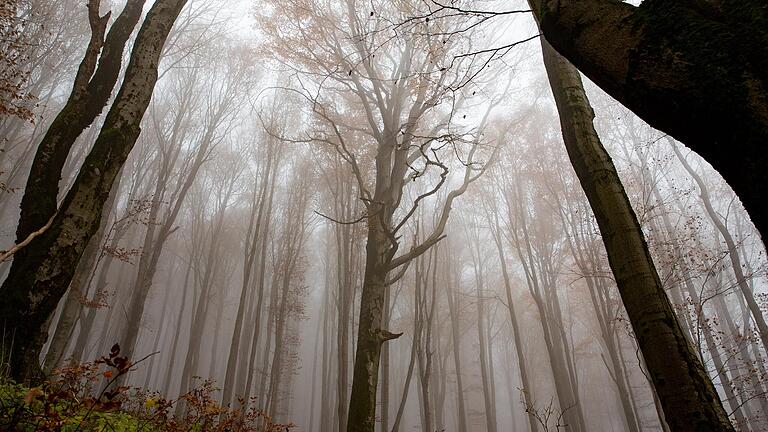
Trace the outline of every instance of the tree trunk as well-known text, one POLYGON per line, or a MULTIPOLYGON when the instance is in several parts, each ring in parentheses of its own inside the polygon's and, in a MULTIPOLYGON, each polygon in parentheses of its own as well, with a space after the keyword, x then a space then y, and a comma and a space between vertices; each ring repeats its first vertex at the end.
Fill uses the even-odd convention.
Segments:
POLYGON ((160 53, 171 28, 187 0, 160 0, 155 3, 147 16, 137 37, 123 83, 106 118, 100 134, 48 230, 32 241, 14 261, 2 290, 6 299, 0 307, 0 320, 14 342, 11 358, 11 375, 16 381, 29 382, 40 378, 39 353, 47 337, 47 330, 44 326, 72 280, 75 270, 86 245, 97 230, 104 206, 115 179, 140 133, 140 123, 149 103, 157 78, 160 53))
MULTIPOLYGON (((490 353, 489 355, 487 328, 485 313, 484 284, 484 279, 481 267, 482 263, 476 262, 483 257, 476 257, 473 252, 473 263, 476 286, 477 318, 477 324, 479 347, 479 356, 481 375, 481 380, 484 406, 485 428, 488 432, 496 432, 497 428, 495 413, 495 407, 493 401, 495 397, 492 390, 491 382, 494 378, 489 372, 490 353)), ((475 243, 479 241, 476 235, 472 242, 475 243)), ((479 249, 479 245, 475 246, 479 249)))
POLYGON ((566 229, 566 238, 573 257, 580 271, 584 276, 591 301, 599 327, 605 350, 609 354, 610 365, 602 358, 610 376, 616 386, 624 416, 625 426, 629 432, 638 432, 640 426, 629 389, 623 363, 619 354, 620 349, 619 342, 616 336, 615 308, 611 307, 608 300, 608 288, 602 279, 595 276, 599 260, 593 244, 587 241, 588 235, 577 226, 569 216, 580 215, 579 211, 569 206, 567 197, 564 204, 559 202, 561 219, 566 229))
MULTIPOLYGON (((172 379, 173 372, 176 371, 176 364, 175 360, 177 355, 177 348, 181 333, 180 331, 175 331, 172 340, 169 352, 169 359, 162 385, 160 389, 165 395, 169 395, 172 379)), ((189 297, 193 295, 190 289, 189 281, 192 271, 192 261, 190 260, 187 264, 184 281, 182 286, 181 297, 181 302, 178 316, 176 320, 174 328, 178 329, 182 327, 182 320, 186 306, 186 302, 189 297)))
POLYGON ((707 160, 726 180, 738 195, 763 238, 768 237, 768 213, 763 203, 768 191, 768 155, 763 148, 768 139, 768 40, 768 11, 763 0, 668 1, 646 0, 638 7, 615 0, 566 1, 558 0, 532 0, 530 4, 547 40, 600 87, 651 125, 680 140, 707 160))
MULTIPOLYGON (((245 312, 247 305, 246 296, 248 292, 248 288, 252 286, 252 275, 256 262, 259 243, 266 240, 262 234, 262 224, 272 169, 272 145, 268 151, 266 165, 261 185, 257 194, 255 189, 248 229, 246 236, 246 242, 244 247, 243 276, 240 295, 226 368, 222 400, 224 405, 234 402, 233 397, 243 396, 234 393, 236 371, 238 355, 240 351, 240 341, 242 337, 242 331, 245 312)), ((245 367, 242 363, 239 367, 245 367)))
POLYGON ((565 145, 574 168, 594 212, 608 254, 609 262, 652 380, 672 431, 734 431, 715 389, 704 368, 686 339, 673 311, 657 273, 635 215, 611 160, 594 130, 593 121, 594 115, 584 92, 578 71, 543 41, 544 60, 560 116, 565 145))
MULTIPOLYGON (((380 391, 381 403, 381 432, 389 432, 390 392, 390 351, 389 344, 385 344, 382 348, 381 363, 381 381, 382 383, 380 391)), ((383 324, 385 328, 389 326, 391 315, 391 290, 387 289, 385 293, 384 308, 384 313, 383 324)))
MULTIPOLYGON (((580 406, 578 406, 577 393, 569 373, 568 359, 566 353, 565 341, 555 327, 560 327, 564 324, 551 301, 553 288, 549 285, 555 283, 550 279, 555 275, 546 275, 547 269, 542 267, 545 260, 534 253, 534 249, 529 232, 526 211, 523 207, 523 193, 518 190, 517 198, 518 212, 522 234, 522 240, 516 232, 512 232, 518 256, 526 276, 529 291, 538 311, 545 345, 553 377, 558 404, 563 414, 563 419, 573 431, 583 432, 585 428, 580 406)), ((553 253, 550 249, 544 253, 553 253)))
POLYGON ((453 358, 456 377, 456 389, 458 426, 457 432, 466 432, 469 430, 466 415, 466 411, 464 397, 464 389, 461 368, 461 337, 459 325, 459 314, 458 303, 459 297, 456 293, 454 284, 450 283, 450 292, 447 293, 451 326, 451 330, 453 345, 453 358))
MULTIPOLYGON (((519 390, 522 394, 526 407, 534 406, 533 398, 532 394, 533 390, 528 378, 528 373, 524 355, 524 349, 522 345, 522 337, 512 295, 510 277, 507 269, 507 265, 498 225, 498 220, 495 220, 496 224, 493 227, 493 233, 494 241, 497 247, 505 290, 508 310, 512 327, 517 360, 518 372, 520 376, 522 388, 519 390)), ((532 412, 526 412, 526 417, 528 424, 529 432, 538 432, 538 427, 532 412)))
POLYGON ((387 276, 391 259, 389 244, 390 240, 386 233, 389 228, 384 224, 386 219, 381 214, 369 217, 368 238, 366 249, 365 279, 363 285, 360 309, 357 344, 347 426, 347 432, 373 432, 376 424, 375 414, 380 354, 382 344, 399 336, 382 329, 382 322, 387 276))
POLYGON ((21 211, 17 232, 17 243, 22 241, 31 233, 41 228, 56 213, 60 179, 64 165, 75 142, 85 129, 89 127, 107 104, 117 81, 121 69, 124 47, 140 18, 145 0, 129 0, 105 37, 106 26, 111 14, 99 18, 98 13, 100 1, 91 0, 88 4, 90 25, 92 33, 90 41, 76 75, 72 91, 65 105, 50 125, 38 147, 32 165, 20 206, 21 211))
MULTIPOLYGON (((90 240, 84 252, 69 288, 56 328, 45 357, 43 372, 48 375, 60 364, 66 348, 72 337, 76 323, 84 308, 83 301, 87 299, 90 280, 89 276, 96 271, 95 266, 102 251, 102 241, 109 218, 109 212, 102 216, 97 232, 90 240)), ((108 212, 112 209, 119 186, 119 177, 111 191, 105 206, 108 212)), ((80 325, 80 331, 87 333, 89 329, 80 325)))

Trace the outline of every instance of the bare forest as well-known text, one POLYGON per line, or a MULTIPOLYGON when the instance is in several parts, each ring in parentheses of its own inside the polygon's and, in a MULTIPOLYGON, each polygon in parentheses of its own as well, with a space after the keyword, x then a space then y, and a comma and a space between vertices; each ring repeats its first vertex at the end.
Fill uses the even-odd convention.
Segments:
POLYGON ((768 205, 768 3, 762 0, 0 0, 0 431, 425 432, 753 432, 768 431, 768 205))

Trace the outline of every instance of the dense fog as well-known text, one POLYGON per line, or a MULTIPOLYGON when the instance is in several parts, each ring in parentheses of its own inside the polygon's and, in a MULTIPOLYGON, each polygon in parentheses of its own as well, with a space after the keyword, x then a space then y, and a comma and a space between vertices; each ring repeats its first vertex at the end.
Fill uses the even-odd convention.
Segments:
MULTIPOLYGON (((259 408, 257 430, 330 431, 682 431, 670 398, 664 386, 679 352, 697 382, 712 384, 720 401, 708 399, 740 431, 768 430, 768 389, 767 264, 764 244, 739 196, 711 164, 667 133, 653 128, 587 78, 580 74, 545 42, 525 1, 190 0, 154 1, 23 0, 8 8, 4 42, 3 77, 14 74, 18 96, 0 110, 0 246, 3 250, 1 302, 31 301, 29 316, 16 302, 3 311, 3 373, 32 387, 65 369, 106 356, 116 348, 132 365, 91 380, 90 393, 125 384, 120 396, 130 401, 154 392, 170 401, 208 384, 216 406, 259 408), (127 84, 151 67, 151 54, 132 56, 152 38, 150 9, 165 2, 182 8, 160 49, 156 83, 145 112, 125 109, 141 92, 127 84), (79 85, 90 93, 110 77, 106 59, 123 11, 137 4, 143 18, 137 17, 101 107, 91 95, 72 103, 79 85), (601 144, 611 157, 580 157, 563 135, 601 144), (38 149, 56 127, 75 144, 54 156, 38 149), (641 294, 628 283, 644 270, 662 290, 658 296, 641 294), (29 355, 22 369, 38 363, 44 374, 29 381, 11 356, 29 355), (28 196, 31 221, 24 229, 23 199, 36 178, 38 195, 28 196), (622 184, 631 205, 628 209, 601 194, 620 193, 622 184), (43 159, 59 162, 60 176, 48 166, 27 179, 43 159), (663 324, 662 334, 680 334, 674 347, 652 333, 663 324), (595 134, 578 132, 593 111, 595 134), (94 121, 75 131, 89 110, 96 110, 94 121), (33 279, 28 295, 9 291, 33 279), (553 95, 583 104, 574 112, 553 95), (135 145, 127 121, 138 115, 135 145), (635 243, 625 243, 623 234, 642 233, 635 243), (642 268, 644 243, 653 261, 642 268), (43 175, 54 176, 53 186, 41 186, 43 175), (630 255, 614 259, 610 248, 630 255), (669 372, 656 369, 669 358, 669 372)), ((193 403, 183 397, 167 408, 168 415, 189 412, 193 403)), ((196 430, 216 430, 216 415, 196 430)))

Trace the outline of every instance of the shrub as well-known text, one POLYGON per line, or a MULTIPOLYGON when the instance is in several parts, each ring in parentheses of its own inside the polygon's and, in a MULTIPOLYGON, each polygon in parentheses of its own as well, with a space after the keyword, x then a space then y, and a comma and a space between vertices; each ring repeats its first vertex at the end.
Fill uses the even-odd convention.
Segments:
POLYGON ((217 391, 212 380, 203 381, 199 386, 175 399, 167 399, 158 393, 139 388, 120 385, 125 375, 141 361, 133 363, 127 358, 120 355, 120 346, 114 345, 108 355, 91 362, 57 369, 51 378, 36 387, 29 388, 0 377, 0 430, 26 432, 75 432, 98 431, 135 432, 185 431, 238 432, 284 432, 294 425, 275 423, 262 411, 257 408, 255 398, 248 401, 240 400, 241 410, 220 406, 214 396, 217 391), (183 404, 182 409, 176 410, 177 404, 183 404))

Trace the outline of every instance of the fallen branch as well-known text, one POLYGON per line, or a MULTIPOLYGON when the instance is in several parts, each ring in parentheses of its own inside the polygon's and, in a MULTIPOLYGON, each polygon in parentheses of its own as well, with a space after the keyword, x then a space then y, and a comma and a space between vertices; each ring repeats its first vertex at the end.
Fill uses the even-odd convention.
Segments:
POLYGON ((26 246, 30 243, 37 237, 41 235, 50 228, 54 219, 56 215, 55 213, 43 227, 36 231, 30 233, 28 237, 20 243, 12 247, 10 250, 0 253, 0 262, 4 262, 26 246))

